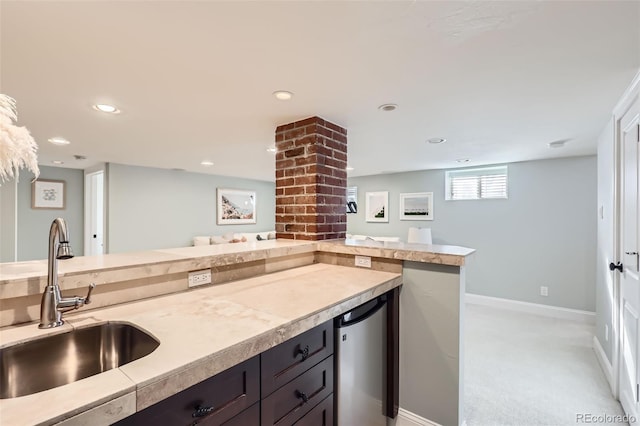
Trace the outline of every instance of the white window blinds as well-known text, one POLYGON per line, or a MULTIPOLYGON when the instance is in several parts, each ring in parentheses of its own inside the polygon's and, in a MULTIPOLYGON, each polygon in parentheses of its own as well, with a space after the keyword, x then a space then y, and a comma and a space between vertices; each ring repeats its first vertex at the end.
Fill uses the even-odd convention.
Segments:
POLYGON ((447 171, 445 175, 445 187, 446 200, 470 200, 485 199, 508 198, 508 179, 507 166, 496 167, 447 171))

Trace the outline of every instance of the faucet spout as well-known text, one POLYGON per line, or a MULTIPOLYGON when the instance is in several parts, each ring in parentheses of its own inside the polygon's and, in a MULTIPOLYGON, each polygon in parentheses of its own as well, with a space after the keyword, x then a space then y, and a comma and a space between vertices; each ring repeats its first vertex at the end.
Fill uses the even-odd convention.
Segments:
POLYGON ((70 259, 74 256, 69 243, 69 236, 67 224, 63 218, 57 218, 51 224, 49 236, 48 269, 47 285, 44 290, 41 301, 39 328, 49 328, 61 326, 64 322, 62 319, 62 313, 70 310, 77 309, 81 306, 90 303, 90 295, 96 284, 91 284, 87 297, 84 298, 76 296, 69 298, 62 298, 60 288, 58 282, 58 271, 57 264, 58 260, 70 259))

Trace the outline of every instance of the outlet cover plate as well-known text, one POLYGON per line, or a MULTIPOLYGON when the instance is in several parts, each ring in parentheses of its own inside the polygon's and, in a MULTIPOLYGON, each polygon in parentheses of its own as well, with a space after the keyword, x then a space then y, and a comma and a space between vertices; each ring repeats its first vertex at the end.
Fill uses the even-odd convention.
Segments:
POLYGON ((371 268, 371 257, 367 256, 362 256, 356 255, 355 258, 355 266, 369 268, 371 268))
POLYGON ((188 284, 189 288, 198 286, 203 285, 210 284, 212 281, 211 273, 211 269, 207 269, 203 270, 189 272, 188 279, 188 284))

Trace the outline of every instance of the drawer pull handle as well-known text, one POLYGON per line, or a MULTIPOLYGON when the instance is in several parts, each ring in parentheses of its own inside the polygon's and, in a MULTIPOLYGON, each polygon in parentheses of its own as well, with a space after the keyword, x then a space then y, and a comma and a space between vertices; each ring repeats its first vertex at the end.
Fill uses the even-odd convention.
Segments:
POLYGON ((307 403, 309 400, 309 398, 306 393, 296 390, 296 397, 302 400, 304 402, 302 403, 307 403))
POLYGON ((199 405, 195 407, 195 411, 192 413, 192 417, 195 418, 203 417, 208 415, 209 414, 214 411, 214 407, 213 406, 203 407, 199 405))
POLYGON ((307 345, 303 348, 305 349, 299 348, 296 354, 296 356, 301 353, 302 357, 302 361, 305 361, 309 356, 309 346, 307 345))

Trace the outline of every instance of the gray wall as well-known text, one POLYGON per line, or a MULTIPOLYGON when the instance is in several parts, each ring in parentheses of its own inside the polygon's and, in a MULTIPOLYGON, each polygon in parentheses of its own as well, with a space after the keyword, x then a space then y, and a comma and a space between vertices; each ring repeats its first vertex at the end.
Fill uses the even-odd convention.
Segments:
POLYGON ((614 260, 614 243, 613 239, 615 233, 613 216, 614 210, 614 132, 612 119, 607 125, 600 136, 598 144, 597 177, 597 207, 603 212, 598 215, 597 233, 596 286, 596 335, 610 363, 612 359, 613 345, 611 334, 613 317, 614 291, 614 274, 607 268, 608 264, 614 260), (609 332, 609 339, 605 337, 605 330, 608 326, 609 332))
POLYGON ((516 163, 509 164, 509 198, 500 200, 444 201, 444 169, 350 178, 347 185, 358 187, 359 213, 347 215, 349 233, 379 236, 397 236, 406 241, 409 226, 431 227, 434 244, 449 244, 474 248, 478 251, 467 264, 467 292, 483 295, 590 311, 595 311, 596 205, 596 156, 590 156, 516 163), (399 194, 403 192, 434 192, 434 221, 399 221, 399 194), (389 191, 389 223, 365 223, 364 208, 365 192, 389 191), (549 286, 549 297, 540 296, 540 286, 549 286))
POLYGON ((81 257, 84 253, 84 176, 82 170, 65 168, 40 166, 40 179, 62 180, 66 182, 66 205, 64 210, 42 209, 31 209, 31 185, 34 175, 27 172, 21 174, 18 184, 18 218, 17 222, 18 250, 18 261, 36 260, 46 258, 48 253, 48 238, 50 226, 53 220, 58 217, 64 218, 69 228, 71 246, 75 255, 81 257))
POLYGON ((108 167, 107 221, 108 253, 189 246, 196 235, 218 235, 230 232, 252 232, 273 230, 275 226, 275 184, 270 182, 143 167, 131 166, 110 163, 108 167), (244 225, 216 225, 216 188, 225 188, 255 190, 257 194, 257 223, 244 225))

